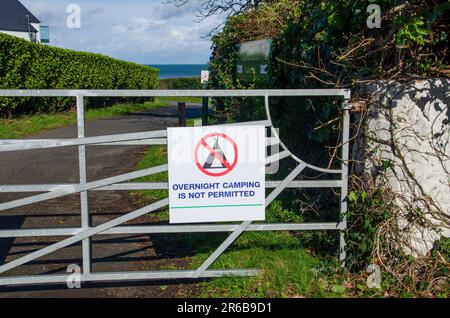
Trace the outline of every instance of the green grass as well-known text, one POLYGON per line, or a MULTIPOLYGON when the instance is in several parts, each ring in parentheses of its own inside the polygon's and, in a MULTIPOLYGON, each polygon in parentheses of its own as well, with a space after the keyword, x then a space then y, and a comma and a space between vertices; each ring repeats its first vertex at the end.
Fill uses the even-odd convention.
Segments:
MULTIPOLYGON (((137 168, 140 170, 165 164, 167 163, 167 146, 151 146, 144 156, 138 164, 137 168)), ((138 196, 141 202, 151 202, 155 201, 160 200, 168 196, 168 190, 146 190, 144 191, 132 192, 138 196)), ((160 173, 136 179, 135 182, 167 182, 168 178, 168 172, 160 173)))
MULTIPOLYGON (((204 285, 202 297, 283 297, 310 296, 316 289, 317 282, 314 270, 320 262, 301 247, 298 239, 288 233, 282 232, 271 232, 261 233, 255 232, 253 233, 245 233, 213 264, 212 269, 262 269, 262 275, 254 277, 234 277, 219 278, 207 281, 204 285)), ((202 251, 193 257, 192 265, 195 269, 207 258, 218 244, 224 239, 224 235, 216 236, 215 240, 205 236, 189 243, 195 247, 203 246, 202 251)))
POLYGON ((64 112, 62 113, 48 114, 42 115, 24 116, 19 118, 7 119, 0 119, 0 139, 15 139, 43 131, 49 129, 68 125, 76 122, 76 114, 69 112, 64 112))
POLYGON ((173 89, 183 90, 188 89, 199 89, 202 87, 201 83, 200 76, 196 77, 186 78, 178 78, 160 79, 159 82, 159 88, 164 90, 173 89))
POLYGON ((106 118, 118 115, 122 115, 140 111, 147 111, 156 109, 168 105, 168 102, 160 101, 156 100, 158 101, 140 103, 138 104, 121 104, 110 107, 94 109, 88 109, 86 113, 86 120, 92 120, 102 118, 106 118))
MULTIPOLYGON (((40 114, 29 116, 25 116, 9 119, 0 119, 0 139, 15 139, 41 132, 45 130, 66 126, 67 125, 76 123, 76 111, 67 111, 50 114, 40 114)), ((168 103, 164 101, 156 101, 154 102, 148 102, 137 104, 120 104, 109 107, 92 109, 88 109, 85 115, 87 120, 91 120, 110 117, 118 115, 122 115, 132 113, 138 111, 151 110, 168 105, 168 103)))
MULTIPOLYGON (((346 291, 343 279, 337 274, 340 270, 335 256, 327 259, 317 257, 303 247, 301 237, 290 232, 282 231, 275 232, 247 232, 241 235, 211 267, 213 269, 261 269, 263 274, 253 277, 231 277, 212 279, 203 283, 201 297, 324 297, 346 297, 346 291)), ((186 237, 188 249, 195 251, 192 258, 192 268, 197 268, 219 245, 226 238, 227 234, 199 234, 186 237)), ((298 216, 292 216, 290 211, 282 211, 280 201, 274 201, 266 212, 266 221, 271 223, 284 222, 296 222, 298 216)))

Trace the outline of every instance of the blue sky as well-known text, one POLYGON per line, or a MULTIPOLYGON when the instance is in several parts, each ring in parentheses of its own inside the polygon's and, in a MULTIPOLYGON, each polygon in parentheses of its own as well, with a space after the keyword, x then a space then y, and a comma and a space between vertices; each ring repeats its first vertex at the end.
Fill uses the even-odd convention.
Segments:
POLYGON ((187 6, 177 7, 172 4, 165 4, 163 0, 20 0, 27 8, 41 20, 43 25, 49 25, 50 31, 51 45, 71 49, 105 54, 117 58, 144 64, 202 64, 208 62, 211 51, 211 40, 204 37, 209 31, 222 22, 223 17, 216 16, 200 23, 194 22, 197 14, 196 10, 199 0, 192 0, 187 6), (67 27, 66 22, 69 15, 66 11, 69 4, 78 4, 81 9, 81 29, 71 29, 67 27))

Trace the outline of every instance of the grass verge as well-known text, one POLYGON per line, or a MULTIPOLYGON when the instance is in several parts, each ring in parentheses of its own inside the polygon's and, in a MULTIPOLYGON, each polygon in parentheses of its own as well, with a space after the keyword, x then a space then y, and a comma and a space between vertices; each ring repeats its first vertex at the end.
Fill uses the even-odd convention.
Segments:
MULTIPOLYGON (((302 247, 299 239, 290 233, 286 232, 250 232, 244 234, 212 265, 212 269, 261 269, 263 274, 253 277, 227 277, 214 279, 204 282, 201 297, 246 297, 256 298, 265 297, 324 297, 329 296, 342 297, 346 289, 337 282, 333 282, 320 272, 324 266, 323 262, 302 247)), ((192 258, 192 267, 197 268, 227 236, 215 234, 198 236, 194 239, 188 239, 188 244, 199 250, 192 258)))
MULTIPOLYGON (((0 139, 15 139, 47 130, 64 126, 76 123, 76 111, 67 111, 50 114, 40 114, 29 116, 25 116, 9 119, 0 119, 0 139)), ((157 101, 134 104, 120 104, 109 107, 92 109, 88 109, 85 115, 87 120, 92 120, 127 114, 139 111, 151 110, 168 105, 168 101, 158 100, 157 101)))

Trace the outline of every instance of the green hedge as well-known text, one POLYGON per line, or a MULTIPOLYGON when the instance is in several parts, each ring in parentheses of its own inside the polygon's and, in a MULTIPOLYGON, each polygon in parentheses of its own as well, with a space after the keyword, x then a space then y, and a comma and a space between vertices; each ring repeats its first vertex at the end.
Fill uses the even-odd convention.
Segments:
MULTIPOLYGON (((157 88, 159 71, 156 69, 134 63, 117 60, 103 55, 73 51, 29 42, 12 36, 0 34, 0 89, 153 89, 157 88)), ((0 116, 7 117, 11 115, 61 111, 72 107, 74 103, 73 98, 0 98, 0 116)), ((114 103, 113 99, 96 100, 95 102, 91 100, 91 104, 95 103, 103 105, 114 103)))
POLYGON ((200 78, 194 77, 192 78, 177 78, 161 79, 160 81, 159 88, 162 89, 201 89, 202 87, 200 78))

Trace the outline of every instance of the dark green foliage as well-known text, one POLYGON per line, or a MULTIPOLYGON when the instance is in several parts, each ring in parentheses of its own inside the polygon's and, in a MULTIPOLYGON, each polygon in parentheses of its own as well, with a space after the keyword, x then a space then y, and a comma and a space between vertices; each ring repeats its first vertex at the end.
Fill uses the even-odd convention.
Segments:
MULTIPOLYGON (((406 81, 410 79, 449 76, 448 51, 449 2, 445 0, 420 0, 406 1, 384 0, 375 1, 361 0, 278 0, 254 10, 229 18, 222 32, 213 37, 213 52, 210 63, 211 73, 211 88, 273 88, 288 89, 349 87, 354 96, 360 83, 381 80, 406 81), (234 76, 238 43, 272 37, 272 54, 269 84, 256 81, 240 82, 234 76), (369 15, 366 10, 370 3, 379 4, 382 10, 381 29, 369 29, 365 23, 369 15)), ((378 264, 388 251, 384 262, 389 262, 390 273, 384 272, 382 288, 390 294, 406 296, 420 295, 448 297, 448 271, 449 239, 438 241, 427 262, 413 261, 399 248, 398 241, 390 243, 379 239, 380 231, 395 231, 397 224, 394 217, 396 210, 391 194, 381 188, 375 189, 351 179, 348 200, 348 229, 345 234, 347 245, 347 266, 353 272, 350 284, 356 294, 383 296, 381 292, 367 291, 365 268, 370 264, 378 264), (381 249, 381 256, 375 252, 375 245, 381 249)), ((281 138, 292 152, 306 161, 319 166, 337 168, 341 153, 333 153, 335 146, 340 144, 340 99, 271 98, 271 114, 275 127, 279 127, 281 138)), ((328 193, 319 189, 305 189, 301 191, 285 191, 268 210, 268 221, 332 222, 338 219, 339 193, 328 193)), ((215 114, 219 120, 231 122, 261 119, 263 103, 259 100, 248 98, 244 100, 232 99, 216 101, 215 114)), ((338 243, 336 232, 313 231, 295 234, 306 247, 317 255, 329 256, 336 255, 338 243)), ((382 163, 382 173, 391 168, 392 162, 386 161, 382 163)), ((283 164, 282 171, 289 171, 289 164, 283 164)), ((354 125, 354 134, 359 126, 354 125)))
MULTIPOLYGON (((213 37, 213 52, 210 63, 211 73, 211 88, 299 88, 324 88, 349 87, 355 92, 359 84, 373 80, 393 80, 401 81, 417 78, 448 75, 448 11, 450 7, 448 0, 418 0, 408 1, 386 0, 373 1, 363 0, 277 0, 260 6, 257 10, 242 13, 227 20, 222 32, 213 37), (235 71, 237 43, 271 37, 273 46, 270 73, 271 81, 265 84, 255 81, 243 83, 236 80, 235 71), (380 5, 382 12, 381 29, 371 29, 367 27, 367 6, 372 3, 380 5)), ((271 113, 275 126, 280 128, 281 138, 292 152, 308 162, 324 167, 337 167, 340 152, 334 153, 333 147, 340 144, 339 130, 340 100, 325 99, 273 98, 271 102, 271 113)), ((347 234, 350 265, 360 268, 366 266, 370 260, 376 230, 389 216, 391 210, 381 193, 366 194, 355 187, 350 194, 349 218, 352 222, 351 229, 347 234)), ((216 115, 223 121, 238 121, 259 119, 262 112, 262 102, 255 99, 247 99, 243 102, 233 99, 216 102, 216 115)), ((285 206, 294 201, 290 198, 282 201, 285 206)), ((328 200, 336 201, 337 195, 328 195, 328 200)), ((307 233, 308 241, 318 235, 307 233)), ((383 165, 384 171, 390 167, 387 161, 383 165)), ((305 220, 312 221, 307 215, 302 214, 305 220)), ((324 211, 323 206, 318 205, 320 213, 324 211)))
POLYGON ((327 87, 340 86, 351 87, 366 80, 379 79, 407 79, 412 76, 419 77, 441 76, 448 72, 448 39, 444 34, 448 34, 448 15, 449 5, 447 0, 417 0, 406 3, 402 1, 385 0, 375 1, 382 9, 381 29, 371 29, 367 27, 366 20, 370 14, 366 12, 368 5, 374 1, 355 0, 321 1, 302 1, 300 19, 289 24, 285 31, 276 38, 274 54, 278 58, 272 78, 276 87, 284 87, 288 85, 307 87, 327 87))
POLYGON ((357 269, 364 269, 369 264, 376 263, 372 254, 374 246, 375 239, 379 225, 391 218, 393 209, 392 202, 382 188, 370 193, 362 190, 358 191, 354 190, 349 193, 348 198, 349 205, 348 210, 347 217, 349 221, 349 228, 346 234, 347 252, 347 263, 350 268, 357 269))
MULTIPOLYGON (((118 60, 105 56, 97 54, 79 52, 36 44, 0 33, 0 89, 155 89, 158 84, 158 70, 137 64, 118 60)), ((17 114, 44 113, 60 111, 72 107, 74 103, 73 99, 67 98, 0 98, 0 116, 5 117, 17 114)), ((112 99, 95 100, 97 105, 110 104, 117 101, 112 99)))
MULTIPOLYGON (((260 6, 258 10, 243 13, 228 19, 222 32, 213 37, 213 52, 210 63, 211 73, 211 88, 312 88, 353 87, 359 83, 369 80, 382 79, 401 79, 413 77, 442 76, 448 74, 448 12, 450 6, 447 0, 420 0, 410 1, 384 0, 376 1, 382 10, 382 18, 381 29, 371 29, 367 27, 366 20, 369 16, 367 6, 374 1, 360 0, 335 0, 331 1, 315 0, 304 1, 298 0, 277 0, 260 6), (269 37, 273 39, 272 64, 270 68, 271 82, 267 84, 255 82, 243 83, 236 80, 235 71, 237 43, 269 37)), ((229 111, 229 117, 247 116, 226 103, 218 105, 223 117, 223 111, 229 111)))
POLYGON ((201 89, 202 87, 200 80, 200 78, 174 78, 172 79, 161 79, 160 81, 159 88, 162 89, 201 89))

